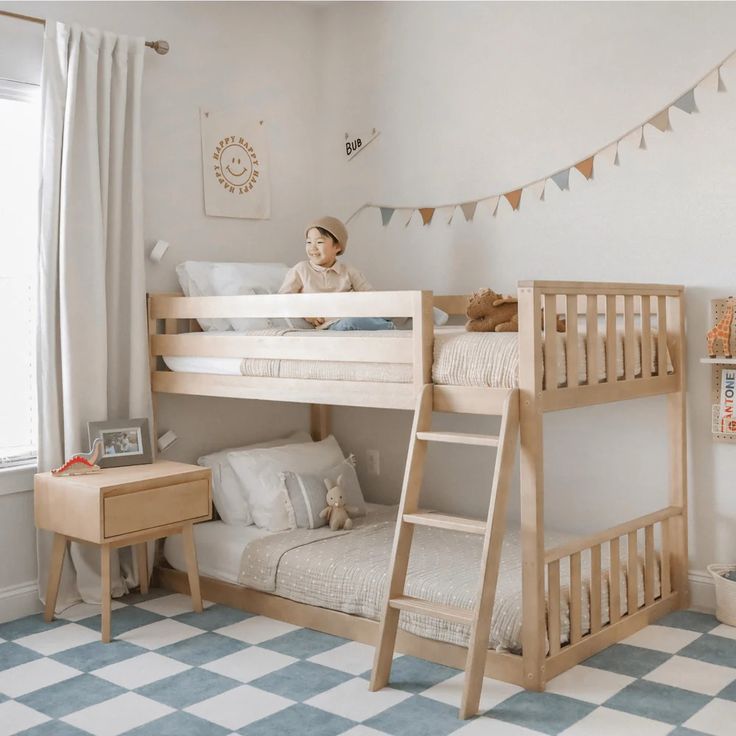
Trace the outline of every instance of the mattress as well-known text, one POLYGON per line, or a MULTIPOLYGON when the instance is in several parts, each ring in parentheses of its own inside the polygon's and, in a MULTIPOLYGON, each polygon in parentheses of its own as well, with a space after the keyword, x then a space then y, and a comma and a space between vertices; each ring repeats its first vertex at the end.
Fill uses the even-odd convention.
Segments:
MULTIPOLYGON (((290 532, 270 533, 250 527, 232 527, 224 534, 222 522, 210 522, 194 526, 201 574, 241 584, 299 602, 378 620, 382 611, 397 508, 372 505, 366 517, 356 520, 356 527, 348 533, 332 533, 322 530, 294 530, 290 532)), ((449 605, 471 608, 476 598, 483 537, 427 527, 416 527, 406 586, 407 595, 449 605)), ((521 652, 521 549, 519 528, 511 526, 505 534, 489 643, 490 649, 521 652)), ((469 626, 402 611, 400 618, 400 627, 416 635, 465 646, 469 638, 469 626)), ((561 566, 561 644, 569 641, 569 571, 561 566)), ((583 633, 590 629, 589 588, 589 568, 584 558, 581 603, 583 633)), ((165 555, 171 565, 180 570, 187 569, 179 537, 166 540, 165 555)), ((602 561, 604 576, 601 608, 604 623, 609 617, 607 573, 608 562, 604 553, 602 561)), ((619 583, 622 614, 626 612, 627 567, 623 556, 619 583)), ((569 540, 571 535, 550 531, 545 534, 546 546, 551 547, 569 540)), ((639 604, 644 603, 643 564, 639 559, 637 581, 639 604)), ((655 577, 655 594, 658 586, 658 568, 655 577)))
MULTIPOLYGON (((273 534, 265 529, 261 529, 254 525, 247 526, 229 525, 220 520, 193 525, 198 566, 201 575, 232 583, 237 583, 243 550, 251 541, 273 534)), ((186 571, 187 567, 182 535, 166 537, 164 545, 164 556, 171 566, 178 570, 186 571)))
MULTIPOLYGON (((518 387, 519 365, 519 346, 518 333, 482 333, 468 332, 461 326, 435 327, 434 354, 432 377, 434 383, 440 385, 510 388, 518 387)), ((175 357, 164 356, 165 364, 173 371, 181 372, 306 379, 409 383, 413 380, 412 365, 395 363, 370 363, 339 361, 316 361, 252 358, 175 357)), ((334 332, 317 330, 260 330, 247 332, 223 332, 189 333, 195 335, 220 336, 244 335, 261 336, 281 336, 288 341, 290 335, 311 336, 318 340, 327 336, 348 340, 394 339, 401 340, 411 339, 411 330, 334 332)), ((557 374, 559 387, 567 385, 567 366, 565 333, 557 333, 557 374)), ((578 334, 578 384, 587 382, 586 335, 578 334)), ((604 334, 598 334, 597 343, 599 381, 606 380, 606 348, 604 334)), ((619 332, 617 342, 617 378, 624 377, 624 346, 623 333, 619 332)), ((657 370, 657 332, 651 334, 651 369, 653 376, 657 370)), ((635 376, 641 376, 641 337, 637 336, 634 366, 635 376)))
MULTIPOLYGON (((229 525, 220 520, 193 525, 197 554, 198 566, 200 574, 230 583, 237 583, 239 579, 243 552, 250 542, 276 533, 253 525, 229 525)), ((164 556, 174 569, 185 571, 187 568, 182 536, 178 534, 166 538, 164 545, 164 556)), ((369 514, 383 510, 386 506, 367 502, 366 509, 369 514)))

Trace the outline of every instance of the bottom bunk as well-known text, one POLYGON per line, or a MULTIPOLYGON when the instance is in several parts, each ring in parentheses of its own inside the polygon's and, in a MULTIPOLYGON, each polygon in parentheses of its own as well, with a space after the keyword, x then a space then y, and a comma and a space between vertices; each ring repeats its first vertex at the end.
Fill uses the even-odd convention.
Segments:
MULTIPOLYGON (((349 532, 338 533, 317 529, 274 533, 252 527, 235 527, 212 521, 195 526, 195 533, 203 590, 208 599, 373 644, 384 601, 396 508, 369 504, 369 513, 349 532)), ((563 553, 570 550, 571 565, 559 565, 559 558, 551 560, 547 624, 548 678, 675 608, 676 596, 670 589, 668 560, 663 564, 652 548, 654 523, 666 523, 677 511, 669 509, 646 518, 640 527, 644 544, 640 546, 630 524, 625 527, 629 544, 600 544, 586 548, 599 551, 582 554, 570 535, 547 531, 544 544, 563 553), (609 579, 618 579, 618 586, 610 587, 609 579)), ((475 598, 482 539, 476 535, 425 527, 416 529, 406 588, 408 595, 448 605, 471 608, 475 598)), ((522 685, 522 566, 519 528, 511 526, 505 535, 485 674, 522 685)), ((398 649, 462 668, 469 634, 469 626, 402 611, 398 649)), ((163 548, 167 567, 158 568, 159 582, 176 590, 186 591, 185 556, 179 537, 168 537, 163 548)))

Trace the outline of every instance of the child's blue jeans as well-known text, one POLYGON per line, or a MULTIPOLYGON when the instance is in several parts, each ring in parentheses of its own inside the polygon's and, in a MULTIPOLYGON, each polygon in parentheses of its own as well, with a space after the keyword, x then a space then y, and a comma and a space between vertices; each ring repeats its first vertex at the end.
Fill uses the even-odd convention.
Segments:
POLYGON ((382 318, 357 317, 355 318, 343 318, 330 325, 327 329, 332 330, 346 331, 355 330, 391 330, 396 328, 392 321, 382 318))

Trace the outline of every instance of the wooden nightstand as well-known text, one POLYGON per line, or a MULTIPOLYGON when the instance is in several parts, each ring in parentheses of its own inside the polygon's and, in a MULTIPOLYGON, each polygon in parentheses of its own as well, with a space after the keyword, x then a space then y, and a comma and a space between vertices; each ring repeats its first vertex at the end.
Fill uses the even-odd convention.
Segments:
POLYGON ((73 476, 53 476, 49 473, 36 474, 34 483, 35 526, 55 533, 47 587, 45 621, 53 620, 64 556, 69 540, 97 544, 101 550, 102 642, 110 642, 111 594, 110 548, 135 545, 142 593, 148 592, 147 541, 182 532, 193 608, 197 612, 203 611, 193 533, 193 523, 211 519, 211 470, 199 466, 160 460, 152 464, 105 469, 98 473, 73 476))

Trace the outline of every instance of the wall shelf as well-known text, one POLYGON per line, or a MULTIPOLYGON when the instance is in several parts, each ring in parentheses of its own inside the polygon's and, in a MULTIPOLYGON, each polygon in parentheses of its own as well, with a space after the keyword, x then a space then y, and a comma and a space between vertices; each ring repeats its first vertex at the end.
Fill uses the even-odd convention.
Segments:
MULTIPOLYGON (((712 382, 711 415, 711 436, 714 441, 736 442, 736 391, 734 386, 736 382, 736 358, 727 358, 720 354, 713 358, 700 358, 701 364, 711 364, 712 382)), ((723 339, 719 337, 720 345, 708 344, 707 352, 720 348, 721 353, 728 351, 736 357, 736 331, 733 324, 733 309, 731 305, 731 297, 711 300, 711 324, 725 326, 725 321, 730 319, 729 330, 729 346, 723 345, 723 339)))

